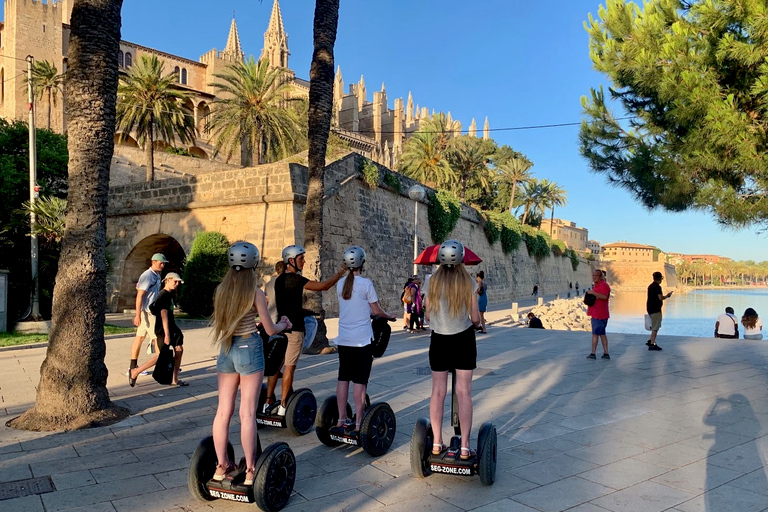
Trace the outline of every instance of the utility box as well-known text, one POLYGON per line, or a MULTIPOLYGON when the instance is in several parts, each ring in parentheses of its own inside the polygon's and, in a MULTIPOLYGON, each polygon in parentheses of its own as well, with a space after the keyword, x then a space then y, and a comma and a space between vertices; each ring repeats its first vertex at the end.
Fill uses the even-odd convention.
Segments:
POLYGON ((8 322, 8 276, 9 270, 0 270, 0 332, 7 332, 8 322))

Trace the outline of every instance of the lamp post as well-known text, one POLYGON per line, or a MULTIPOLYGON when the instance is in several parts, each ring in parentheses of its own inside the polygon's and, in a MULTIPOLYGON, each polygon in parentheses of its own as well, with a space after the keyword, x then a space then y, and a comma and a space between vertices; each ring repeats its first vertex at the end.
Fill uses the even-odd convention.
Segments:
MULTIPOLYGON (((411 186, 408 192, 409 197, 413 200, 415 205, 414 222, 414 248, 413 259, 415 261, 418 256, 418 205, 420 201, 424 199, 426 193, 424 188, 420 184, 416 184, 411 186)), ((413 274, 417 274, 417 266, 414 262, 413 268, 413 274)))
POLYGON ((33 86, 33 58, 31 55, 26 57, 27 64, 28 96, 29 154, 30 217, 31 235, 30 234, 31 250, 31 276, 33 285, 31 311, 30 315, 32 320, 40 320, 39 299, 38 252, 38 242, 35 230, 36 226, 36 216, 34 208, 39 191, 39 187, 37 183, 36 137, 35 120, 35 110, 33 86))

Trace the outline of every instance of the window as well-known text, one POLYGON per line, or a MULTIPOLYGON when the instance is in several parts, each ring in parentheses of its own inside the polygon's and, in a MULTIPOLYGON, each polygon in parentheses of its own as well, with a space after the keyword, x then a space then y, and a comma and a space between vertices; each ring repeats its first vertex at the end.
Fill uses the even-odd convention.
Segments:
POLYGON ((118 53, 118 63, 119 67, 123 67, 124 65, 124 55, 121 49, 118 53))
POLYGON ((131 67, 132 65, 132 56, 130 52, 126 52, 125 55, 125 67, 131 67))
POLYGON ((174 69, 174 73, 176 76, 178 81, 179 79, 180 81, 180 68, 177 66, 175 66, 174 69))
POLYGON ((182 69, 181 72, 181 84, 187 85, 187 71, 186 69, 182 69))

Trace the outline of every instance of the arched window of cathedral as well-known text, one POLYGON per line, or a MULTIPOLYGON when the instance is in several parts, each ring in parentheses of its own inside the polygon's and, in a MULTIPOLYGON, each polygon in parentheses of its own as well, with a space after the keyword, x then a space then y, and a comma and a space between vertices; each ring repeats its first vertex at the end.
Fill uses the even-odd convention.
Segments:
POLYGON ((187 85, 187 71, 185 68, 181 70, 181 84, 187 85))
POLYGON ((131 67, 132 65, 132 56, 130 52, 126 52, 125 55, 125 67, 131 67))
POLYGON ((175 66, 174 69, 174 73, 176 76, 177 81, 180 81, 180 70, 179 66, 175 66))
POLYGON ((119 67, 123 67, 124 65, 124 55, 121 49, 118 53, 118 63, 119 67))

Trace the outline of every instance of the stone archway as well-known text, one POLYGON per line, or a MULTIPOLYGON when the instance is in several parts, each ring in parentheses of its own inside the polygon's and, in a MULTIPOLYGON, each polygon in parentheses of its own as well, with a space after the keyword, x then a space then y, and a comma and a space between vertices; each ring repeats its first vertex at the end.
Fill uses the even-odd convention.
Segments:
POLYGON ((149 267, 152 255, 156 253, 163 253, 169 261, 164 270, 163 275, 169 272, 176 272, 181 273, 182 266, 186 255, 180 244, 172 237, 162 233, 158 233, 146 237, 133 247, 126 258, 123 267, 117 307, 119 312, 125 309, 134 309, 136 284, 141 274, 149 267))

